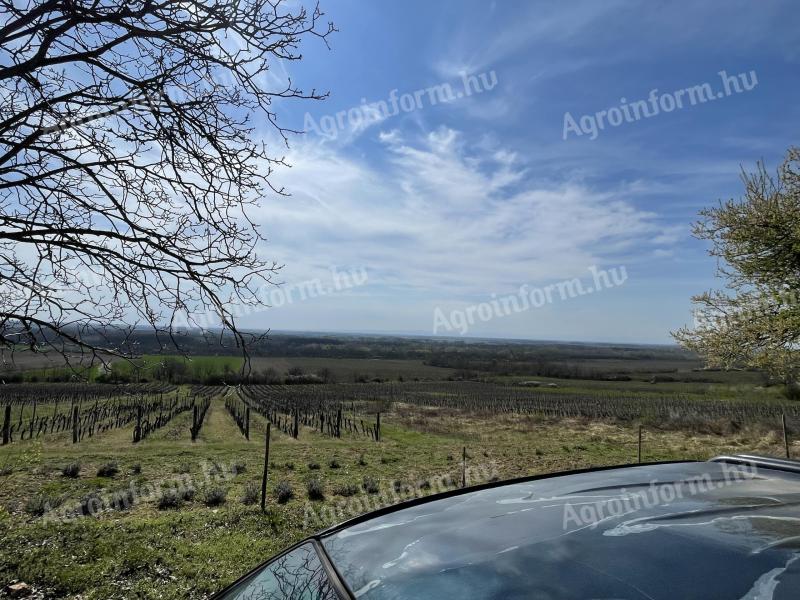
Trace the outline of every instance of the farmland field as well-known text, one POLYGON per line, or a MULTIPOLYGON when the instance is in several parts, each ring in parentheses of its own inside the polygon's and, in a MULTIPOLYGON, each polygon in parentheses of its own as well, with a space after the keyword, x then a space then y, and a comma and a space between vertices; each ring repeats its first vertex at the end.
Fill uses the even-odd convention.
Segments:
MULTIPOLYGON (((800 404, 790 402, 741 379, 692 391, 683 383, 609 382, 589 381, 500 377, 493 381, 404 381, 302 385, 256 385, 242 388, 196 385, 23 384, 4 387, 13 439, 0 450, 0 582, 24 581, 45 597, 118 598, 203 598, 285 546, 322 527, 385 504, 458 486, 466 473, 467 483, 600 465, 637 462, 639 425, 643 426, 642 460, 705 459, 720 453, 749 451, 782 456, 784 449, 779 417, 786 414, 791 431, 800 431, 800 404), (259 507, 267 421, 272 422, 266 512, 259 507), (717 398, 714 390, 728 392, 728 398, 717 398)), ((800 439, 790 440, 791 452, 800 453, 800 439)))

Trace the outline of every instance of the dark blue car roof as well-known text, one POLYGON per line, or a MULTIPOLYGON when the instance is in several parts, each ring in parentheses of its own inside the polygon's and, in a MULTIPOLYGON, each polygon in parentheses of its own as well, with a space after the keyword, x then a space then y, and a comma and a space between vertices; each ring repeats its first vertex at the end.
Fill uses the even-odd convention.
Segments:
POLYGON ((800 598, 800 467, 797 463, 732 457, 712 462, 688 462, 624 467, 559 475, 470 490, 363 517, 319 534, 313 541, 339 595, 371 599, 424 598, 665 599, 697 599, 726 598, 787 600, 800 598))

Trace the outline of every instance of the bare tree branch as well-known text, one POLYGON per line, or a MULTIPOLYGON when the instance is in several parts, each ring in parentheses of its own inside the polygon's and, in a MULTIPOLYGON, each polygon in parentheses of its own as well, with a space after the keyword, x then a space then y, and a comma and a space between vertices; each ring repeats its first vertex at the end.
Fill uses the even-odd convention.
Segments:
POLYGON ((13 0, 0 0, 0 348, 87 353, 92 360, 110 355, 128 357, 135 353, 130 332, 146 325, 165 345, 182 351, 176 332, 179 324, 204 327, 191 316, 213 310, 221 324, 220 340, 231 340, 244 352, 254 337, 239 330, 232 305, 260 303, 259 286, 268 285, 280 266, 255 255, 262 238, 248 211, 264 193, 285 193, 269 184, 272 169, 284 162, 256 138, 256 120, 268 125, 284 146, 293 130, 278 125, 275 101, 287 99, 323 99, 326 94, 298 89, 291 81, 280 83, 270 69, 280 61, 301 60, 300 43, 313 37, 325 43, 334 29, 316 6, 311 10, 279 0, 202 1, 38 0, 21 9, 13 0))

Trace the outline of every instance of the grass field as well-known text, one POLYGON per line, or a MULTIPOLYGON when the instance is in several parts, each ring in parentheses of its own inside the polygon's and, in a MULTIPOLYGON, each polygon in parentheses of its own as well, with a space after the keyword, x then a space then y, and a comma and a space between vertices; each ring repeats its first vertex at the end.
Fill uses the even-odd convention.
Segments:
POLYGON ((557 390, 563 393, 576 392, 590 394, 611 393, 616 394, 659 395, 669 394, 685 396, 697 399, 709 398, 727 400, 784 401, 783 388, 777 385, 765 386, 759 381, 749 377, 747 373, 726 373, 716 381, 658 381, 654 383, 647 379, 634 379, 630 381, 611 381, 512 376, 508 377, 495 377, 490 379, 504 383, 521 383, 533 380, 557 385, 553 393, 557 390))
POLYGON ((298 367, 313 374, 323 369, 329 369, 336 381, 351 382, 358 378, 367 379, 377 378, 385 380, 444 379, 453 374, 453 369, 425 365, 421 360, 336 358, 298 357, 253 357, 252 362, 253 369, 260 370, 271 368, 283 373, 293 367, 298 367))
MULTIPOLYGON (((105 358, 111 366, 96 365, 90 368, 80 368, 76 362, 74 369, 64 368, 62 358, 45 355, 20 354, 13 363, 0 364, 0 381, 11 379, 24 382, 69 381, 77 377, 93 381, 104 379, 111 381, 191 381, 202 383, 213 378, 216 384, 240 372, 243 362, 240 356, 197 356, 189 359, 174 355, 144 355, 129 362, 111 357, 105 358)), ((271 369, 280 378, 292 369, 298 369, 309 374, 316 374, 326 370, 328 381, 350 382, 376 379, 397 381, 408 380, 439 380, 448 378, 454 373, 454 369, 425 365, 422 360, 305 357, 267 357, 255 356, 249 361, 252 372, 257 375, 271 369)))
MULTIPOLYGON (((0 585, 21 579, 48 597, 111 598, 204 598, 282 548, 333 521, 417 494, 428 494, 461 481, 461 450, 466 446, 473 482, 486 477, 504 478, 591 466, 635 462, 637 454, 637 424, 546 419, 539 416, 500 415, 490 418, 454 410, 397 404, 383 416, 380 443, 363 436, 327 437, 303 427, 297 440, 272 430, 267 513, 244 501, 261 484, 265 419, 252 415, 250 442, 245 439, 219 397, 213 400, 197 441, 190 441, 191 413, 182 413, 138 445, 132 445, 132 427, 115 429, 73 445, 67 433, 0 447, 0 585), (134 504, 101 510, 97 515, 62 520, 58 513, 96 491, 107 505, 110 492, 136 489, 134 504), (191 480, 195 496, 171 506, 158 506, 164 489, 185 489, 191 480), (283 481, 291 487, 295 497, 279 505, 276 490, 283 481), (325 499, 309 500, 307 489, 310 480, 318 480, 325 499), (119 471, 111 477, 98 476, 99 468, 115 461, 119 471), (63 468, 74 461, 81 464, 76 478, 62 475, 63 468), (37 516, 43 499, 58 507, 44 516, 37 516)), ((751 451, 779 455, 784 451, 778 429, 760 427, 723 430, 645 429, 643 460, 704 459, 719 453, 751 451)))

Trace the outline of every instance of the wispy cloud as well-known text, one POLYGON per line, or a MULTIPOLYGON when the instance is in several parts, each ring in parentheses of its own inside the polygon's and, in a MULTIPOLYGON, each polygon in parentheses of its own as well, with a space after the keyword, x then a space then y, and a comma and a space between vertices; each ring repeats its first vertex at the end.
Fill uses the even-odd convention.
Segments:
MULTIPOLYGON (((607 15, 617 14, 625 3, 615 0, 603 2, 586 1, 566 3, 528 3, 515 7, 514 11, 492 11, 486 18, 501 26, 488 28, 484 20, 469 19, 457 24, 449 45, 449 52, 435 61, 434 66, 442 76, 452 76, 460 72, 480 70, 508 59, 533 45, 568 44, 575 40, 592 25, 607 15), (495 32, 487 35, 487 31, 495 32)), ((542 64, 555 57, 540 56, 542 64)), ((563 67, 569 68, 567 63, 560 61, 563 67)))
POLYGON ((662 59, 670 54, 696 51, 700 47, 716 47, 722 42, 734 42, 742 51, 757 45, 761 51, 773 51, 786 60, 797 60, 800 55, 800 28, 786 27, 785 16, 794 6, 787 0, 760 3, 756 10, 747 0, 734 0, 724 3, 661 3, 644 5, 620 0, 579 0, 567 3, 531 2, 515 6, 513 10, 494 10, 484 5, 485 18, 476 20, 472 11, 463 11, 469 18, 447 24, 451 30, 447 47, 432 63, 440 75, 452 75, 465 70, 476 70, 524 56, 526 69, 538 77, 568 73, 592 66, 624 61, 633 63, 655 55, 662 59))
MULTIPOLYGON (((288 159, 294 167, 279 174, 282 183, 293 192, 291 198, 276 198, 264 203, 262 221, 271 241, 268 251, 309 277, 333 264, 366 266, 370 272, 370 285, 427 290, 440 295, 478 295, 516 287, 522 283, 574 276, 591 264, 618 263, 639 244, 650 245, 665 230, 654 213, 637 209, 625 196, 625 191, 594 190, 579 182, 564 181, 545 186, 533 183, 530 166, 509 150, 470 147, 456 130, 441 128, 409 141, 395 131, 382 132, 378 137, 385 159, 372 163, 330 146, 309 143, 297 146, 288 159), (298 263, 297 248, 302 247, 303 267, 298 263)), ((662 239, 657 242, 668 245, 675 240, 662 239)))

